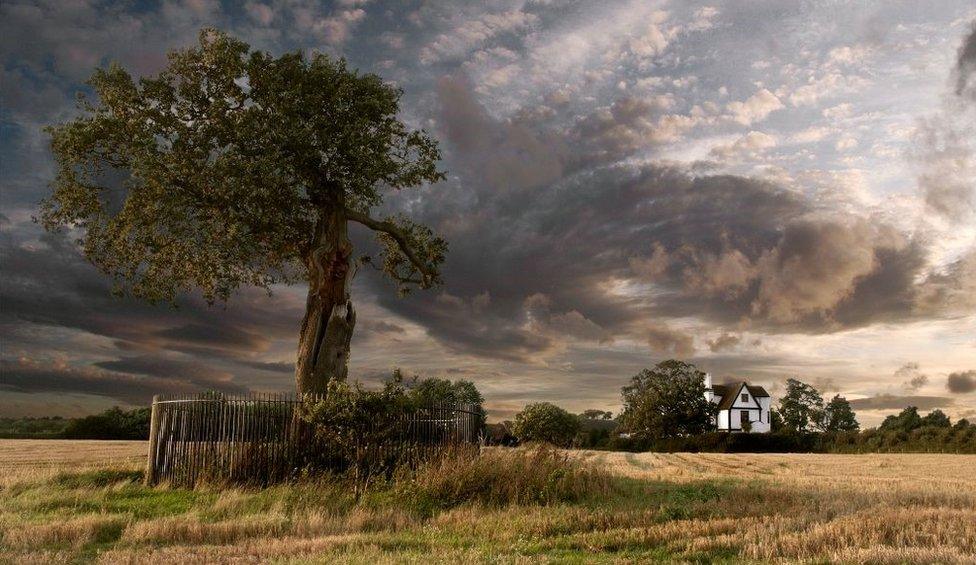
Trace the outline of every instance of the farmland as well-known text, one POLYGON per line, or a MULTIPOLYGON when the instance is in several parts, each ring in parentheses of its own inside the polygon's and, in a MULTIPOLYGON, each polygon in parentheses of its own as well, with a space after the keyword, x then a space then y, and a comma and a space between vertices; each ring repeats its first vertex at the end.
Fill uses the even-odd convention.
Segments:
MULTIPOLYGON (((846 562, 976 562, 976 455, 894 454, 856 455, 638 454, 570 451, 570 457, 609 477, 610 487, 597 480, 580 484, 593 495, 546 503, 533 500, 515 505, 492 503, 484 497, 468 503, 431 504, 401 497, 397 485, 377 487, 359 502, 337 482, 307 482, 261 490, 203 488, 196 490, 149 489, 138 483, 146 445, 141 442, 83 442, 0 439, 0 562, 98 561, 103 562, 254 562, 271 560, 310 562, 532 562, 543 561, 628 562, 636 560, 757 562, 791 560, 846 562)), ((497 450, 487 455, 502 463, 512 452, 497 450)))

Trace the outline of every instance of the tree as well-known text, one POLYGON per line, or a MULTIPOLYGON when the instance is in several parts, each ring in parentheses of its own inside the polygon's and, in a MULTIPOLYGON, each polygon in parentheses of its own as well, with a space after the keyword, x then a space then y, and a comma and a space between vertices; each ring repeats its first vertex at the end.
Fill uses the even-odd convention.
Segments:
POLYGON ((777 432, 783 429, 784 425, 783 419, 779 412, 775 409, 770 409, 770 430, 773 432, 777 432))
POLYGON ((668 360, 658 364, 652 369, 645 369, 631 379, 631 383, 622 389, 623 410, 620 416, 622 429, 636 436, 646 438, 659 438, 702 433, 712 429, 713 405, 705 399, 704 373, 691 364, 675 360, 668 360))
POLYGON ((815 388, 796 379, 787 379, 787 393, 780 401, 779 413, 783 421, 783 428, 795 432, 803 432, 808 431, 817 426, 823 421, 824 413, 824 405, 822 397, 815 388))
POLYGON ((613 416, 612 417, 612 412, 595 409, 588 409, 579 415, 582 418, 592 420, 611 420, 613 416))
POLYGON ((547 442, 562 447, 570 447, 582 428, 578 418, 567 411, 551 403, 543 402, 527 405, 522 411, 517 414, 512 429, 513 433, 521 441, 538 441, 547 442))
POLYGON ((450 404, 466 403, 479 405, 483 403, 483 397, 473 382, 465 380, 452 381, 447 379, 433 378, 433 377, 421 379, 414 377, 413 381, 408 385, 409 393, 419 402, 425 404, 441 403, 450 404))
POLYGON ((918 412, 917 407, 909 406, 904 409, 897 415, 890 415, 885 418, 880 426, 880 430, 885 431, 896 431, 909 432, 922 426, 922 420, 918 412))
POLYGON ((826 406, 824 410, 824 414, 821 419, 822 425, 822 430, 831 432, 842 431, 855 431, 859 430, 859 425, 856 419, 856 416, 849 402, 843 397, 839 395, 835 395, 826 406))
POLYGON ((307 57, 300 52, 273 57, 219 31, 204 29, 197 46, 169 54, 169 64, 158 76, 135 80, 118 65, 96 70, 89 82, 98 100, 80 99, 81 117, 48 129, 58 167, 51 194, 42 204, 41 221, 48 230, 74 226, 84 233, 79 243, 86 258, 115 280, 116 290, 154 301, 175 301, 178 294, 198 289, 209 302, 225 301, 240 286, 256 286, 268 290, 277 283, 308 282, 306 310, 301 326, 296 371, 299 393, 325 393, 330 379, 344 380, 355 316, 348 290, 357 267, 375 264, 369 256, 354 260, 347 223, 359 223, 375 233, 380 247, 380 267, 401 292, 438 285, 447 244, 429 229, 402 216, 376 218, 369 211, 383 202, 383 190, 397 190, 442 180, 437 143, 426 132, 409 130, 397 117, 401 91, 372 74, 361 74, 322 53, 307 57))
POLYGON ((945 428, 951 427, 951 422, 947 415, 945 415, 941 410, 937 409, 930 412, 925 416, 921 418, 921 426, 927 426, 945 428))

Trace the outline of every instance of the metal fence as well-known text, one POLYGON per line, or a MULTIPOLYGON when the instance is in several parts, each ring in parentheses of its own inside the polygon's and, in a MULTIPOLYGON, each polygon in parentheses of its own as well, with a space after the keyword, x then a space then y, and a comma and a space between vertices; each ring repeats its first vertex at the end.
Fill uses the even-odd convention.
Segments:
MULTIPOLYGON (((253 394, 234 396, 204 394, 188 396, 154 396, 152 407, 146 482, 190 486, 202 481, 259 484, 281 482, 318 469, 340 470, 349 463, 301 416, 302 403, 315 402, 321 398, 278 394, 253 394)), ((421 460, 450 446, 478 443, 484 416, 479 405, 471 404, 434 404, 403 412, 394 418, 394 428, 382 445, 363 444, 359 449, 368 451, 371 457, 388 462, 408 463, 421 460)))

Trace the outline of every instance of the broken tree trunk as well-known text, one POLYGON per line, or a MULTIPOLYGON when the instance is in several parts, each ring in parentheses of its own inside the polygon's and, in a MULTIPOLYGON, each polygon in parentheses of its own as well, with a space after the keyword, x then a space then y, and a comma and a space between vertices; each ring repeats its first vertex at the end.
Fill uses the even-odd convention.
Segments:
POLYGON ((347 221, 343 206, 334 204, 322 213, 318 221, 313 247, 307 259, 309 283, 306 311, 301 328, 296 367, 297 390, 299 394, 322 394, 326 392, 330 379, 345 380, 347 375, 350 343, 355 323, 355 312, 348 293, 352 247, 347 235, 347 221))

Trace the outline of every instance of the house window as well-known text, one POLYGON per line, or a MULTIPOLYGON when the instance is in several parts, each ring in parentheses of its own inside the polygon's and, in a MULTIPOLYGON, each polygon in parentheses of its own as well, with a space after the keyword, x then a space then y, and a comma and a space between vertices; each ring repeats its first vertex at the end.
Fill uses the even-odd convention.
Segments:
POLYGON ((749 421, 751 422, 750 417, 749 411, 747 410, 743 410, 740 414, 740 421, 744 422, 749 421))
POLYGON ((748 394, 744 393, 741 396, 741 401, 746 402, 748 402, 748 394))

